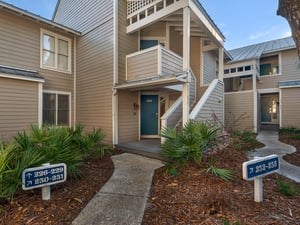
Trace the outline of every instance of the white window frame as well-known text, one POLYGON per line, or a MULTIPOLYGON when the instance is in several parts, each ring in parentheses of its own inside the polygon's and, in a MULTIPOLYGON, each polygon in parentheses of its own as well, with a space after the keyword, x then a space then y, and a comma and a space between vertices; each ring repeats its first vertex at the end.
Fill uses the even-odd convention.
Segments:
POLYGON ((44 29, 41 29, 40 36, 40 68, 45 69, 57 71, 65 73, 71 73, 71 61, 72 53, 71 49, 72 45, 72 41, 71 39, 66 37, 52 32, 44 29), (55 39, 54 63, 54 67, 48 66, 43 64, 43 59, 44 35, 48 35, 54 37, 55 39), (59 69, 58 66, 58 41, 59 39, 68 42, 68 61, 67 70, 59 69))
MULTIPOLYGON (((55 124, 53 125, 57 126, 58 107, 58 95, 68 95, 69 97, 69 122, 68 126, 71 127, 71 114, 72 116, 71 110, 72 112, 71 107, 71 100, 72 100, 71 96, 71 92, 54 91, 48 90, 43 90, 43 95, 44 93, 47 94, 54 94, 56 95, 55 110, 55 124)), ((43 103, 42 105, 42 116, 43 114, 43 103)), ((44 119, 45 118, 42 118, 42 123, 44 119)))

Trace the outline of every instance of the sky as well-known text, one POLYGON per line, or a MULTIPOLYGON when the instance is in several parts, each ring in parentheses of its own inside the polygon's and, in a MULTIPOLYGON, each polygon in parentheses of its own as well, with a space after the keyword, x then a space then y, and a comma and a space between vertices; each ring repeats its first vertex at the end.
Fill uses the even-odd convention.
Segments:
MULTIPOLYGON (((282 17, 276 15, 278 4, 278 0, 200 0, 200 2, 226 38, 225 47, 228 50, 254 44, 276 39, 291 36, 291 30, 286 20, 282 17)), ((49 19, 51 19, 57 0, 2 0, 5 2, 9 3, 33 13, 49 19)))

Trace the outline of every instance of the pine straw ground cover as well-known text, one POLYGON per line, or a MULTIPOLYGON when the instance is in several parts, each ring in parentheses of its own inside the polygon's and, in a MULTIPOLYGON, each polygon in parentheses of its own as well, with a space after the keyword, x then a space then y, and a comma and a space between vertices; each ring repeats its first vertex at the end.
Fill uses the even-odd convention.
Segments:
MULTIPOLYGON (((300 225, 300 196, 296 194, 293 196, 286 196, 279 192, 278 179, 288 183, 292 181, 276 174, 264 177, 264 199, 263 203, 258 203, 254 202, 254 192, 253 181, 246 181, 242 179, 242 162, 247 161, 245 153, 235 144, 231 143, 225 148, 217 150, 213 153, 216 159, 216 163, 218 167, 234 170, 236 175, 234 179, 230 182, 225 182, 219 178, 205 172, 199 173, 202 168, 194 164, 184 168, 180 169, 180 176, 174 177, 164 173, 164 168, 157 170, 154 176, 150 197, 144 217, 143 225, 160 224, 160 225, 169 224, 203 224, 207 225, 214 224, 247 224, 266 225, 270 224, 279 225, 284 225, 288 224, 295 225, 300 225)), ((290 162, 299 161, 300 140, 293 140, 293 144, 298 148, 298 153, 294 156, 289 156, 290 162)), ((300 184, 291 183, 298 188, 300 188, 300 184)), ((289 142, 288 137, 284 137, 284 141, 289 142)))
MULTIPOLYGON (((199 173, 200 168, 194 165, 181 169, 178 178, 163 173, 163 168, 156 171, 154 177, 149 199, 143 221, 144 225, 159 224, 220 224, 224 225, 233 224, 254 224, 263 225, 272 224, 279 225, 283 224, 300 225, 300 196, 286 196, 280 193, 277 183, 278 178, 288 182, 289 180, 277 175, 271 175, 264 178, 264 202, 260 204, 253 201, 253 182, 244 181, 241 177, 241 163, 247 159, 242 151, 239 151, 236 145, 229 145, 221 151, 215 151, 210 154, 215 154, 217 166, 232 169, 236 172, 236 178, 231 182, 226 182, 205 172, 199 173)), ((8 202, 0 201, 0 225, 42 225, 46 224, 61 225, 69 225, 93 196, 109 178, 113 171, 113 165, 109 155, 99 160, 89 159, 88 165, 85 169, 83 179, 78 181, 69 181, 52 187, 52 196, 50 201, 42 201, 40 190, 21 192, 12 200, 8 202)), ((299 154, 294 157, 290 157, 290 162, 299 161, 299 154)), ((300 150, 300 141, 293 140, 293 144, 300 150)), ((289 142, 288 136, 284 141, 289 142)), ((113 154, 120 154, 120 151, 113 154)))

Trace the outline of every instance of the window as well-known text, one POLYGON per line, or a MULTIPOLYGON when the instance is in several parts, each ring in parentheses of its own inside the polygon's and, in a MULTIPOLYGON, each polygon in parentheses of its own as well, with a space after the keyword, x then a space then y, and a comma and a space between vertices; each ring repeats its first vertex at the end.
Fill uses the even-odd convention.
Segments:
POLYGON ((43 122, 44 124, 55 125, 65 125, 69 126, 70 124, 70 95, 68 94, 52 93, 43 93, 43 122))
POLYGON ((42 30, 41 31, 41 67, 43 68, 57 70, 62 72, 66 72, 70 73, 71 71, 71 40, 62 36, 56 34, 48 31, 42 30))
POLYGON ((140 50, 142 50, 155 46, 160 45, 164 47, 165 45, 165 41, 163 40, 155 40, 141 39, 140 42, 140 50))
POLYGON ((275 75, 279 74, 279 55, 273 55, 271 56, 267 56, 260 58, 260 74, 261 76, 268 75, 275 75))

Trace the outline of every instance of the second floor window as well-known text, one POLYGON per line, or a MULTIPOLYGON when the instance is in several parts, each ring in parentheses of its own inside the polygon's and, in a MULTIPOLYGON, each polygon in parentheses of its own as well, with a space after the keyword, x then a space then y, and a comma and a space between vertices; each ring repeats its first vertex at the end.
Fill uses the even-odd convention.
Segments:
POLYGON ((41 31, 41 67, 47 69, 51 69, 69 73, 71 72, 71 40, 62 36, 48 31, 42 30, 41 31))

